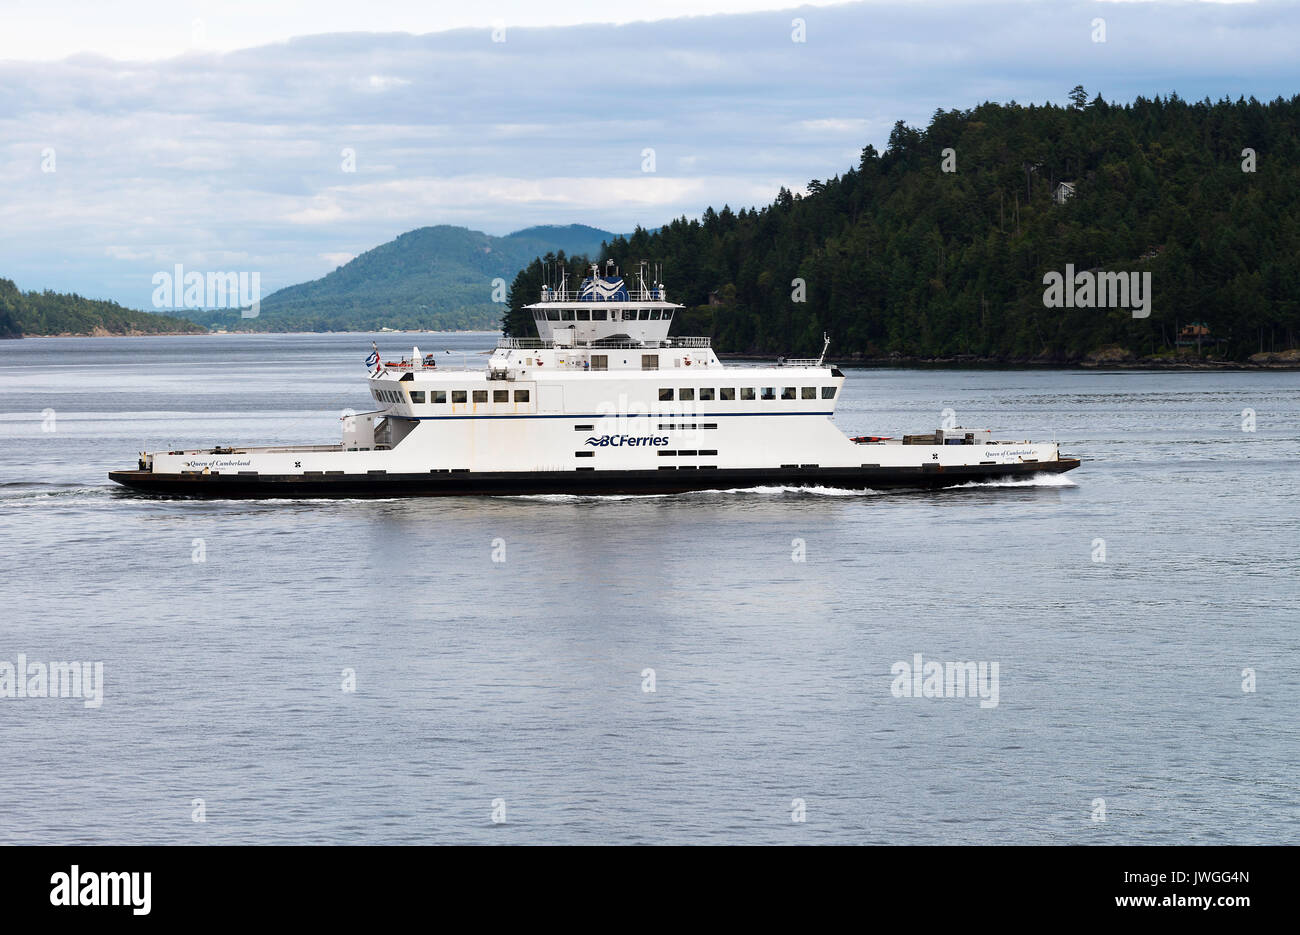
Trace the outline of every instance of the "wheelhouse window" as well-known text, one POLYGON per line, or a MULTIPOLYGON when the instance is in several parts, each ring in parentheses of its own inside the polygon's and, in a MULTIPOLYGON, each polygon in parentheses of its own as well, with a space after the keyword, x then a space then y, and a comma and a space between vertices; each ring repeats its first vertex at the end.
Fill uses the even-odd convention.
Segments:
POLYGON ((834 399, 836 395, 836 386, 823 386, 821 389, 821 399, 834 399))
POLYGON ((562 310, 562 320, 567 321, 575 321, 575 310, 570 309, 562 310))
POLYGON ((719 399, 725 401, 734 401, 735 397, 735 388, 731 387, 719 388, 719 399))
POLYGON ((712 401, 715 397, 715 392, 714 388, 700 388, 699 393, 699 401, 712 401))
POLYGON ((423 404, 425 401, 425 392, 423 391, 412 390, 410 393, 410 399, 413 404, 423 404))
POLYGON ((466 403, 467 401, 468 394, 466 390, 451 390, 453 404, 460 403, 466 403))
POLYGON ((632 308, 625 308, 623 311, 623 321, 636 321, 636 309, 632 308))
POLYGON ((664 309, 662 313, 662 319, 667 320, 671 319, 673 314, 673 309, 664 309))
POLYGON ((526 403, 529 402, 530 395, 530 391, 525 389, 526 390, 514 390, 514 401, 517 403, 522 402, 526 403))
POLYGON ((694 388, 680 388, 678 395, 679 400, 684 401, 693 401, 695 398, 695 392, 694 388))
POLYGON ((488 400, 488 390, 475 390, 473 393, 473 403, 486 403, 488 400))
POLYGON ((740 396, 741 400, 754 400, 756 397, 756 392, 754 387, 740 387, 740 396))
POLYGON ((649 320, 650 314, 650 309, 640 309, 639 312, 638 319, 644 321, 649 320))
POLYGON ((510 392, 509 390, 493 390, 493 403, 508 403, 510 392))
POLYGON ((591 309, 578 309, 576 315, 577 321, 591 321, 591 309))
POLYGON ((591 317, 592 321, 607 321, 607 310, 602 308, 591 310, 591 317))
POLYGON ((552 321, 560 321, 560 309, 546 309, 547 320, 552 321))
POLYGON ((760 398, 763 400, 775 400, 776 398, 775 387, 761 387, 760 398))
POLYGON ((784 400, 792 400, 797 398, 797 391, 795 387, 782 387, 781 398, 784 400))
POLYGON ((650 312, 650 320, 661 320, 661 310, 657 309, 651 309, 650 312))
POLYGON ((659 401, 672 401, 674 398, 674 390, 671 388, 660 388, 659 390, 658 397, 659 401))

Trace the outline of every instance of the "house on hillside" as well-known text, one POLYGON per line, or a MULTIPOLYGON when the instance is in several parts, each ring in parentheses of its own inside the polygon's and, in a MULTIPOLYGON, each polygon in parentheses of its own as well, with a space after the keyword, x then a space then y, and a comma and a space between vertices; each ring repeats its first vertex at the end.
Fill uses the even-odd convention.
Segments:
POLYGON ((1072 181, 1061 181, 1056 187, 1053 193, 1053 200, 1055 204, 1062 205, 1071 197, 1075 194, 1076 182, 1072 181))
POLYGON ((1178 333, 1177 346, 1188 346, 1197 345, 1211 340, 1211 331, 1204 322, 1192 322, 1181 327, 1178 333))

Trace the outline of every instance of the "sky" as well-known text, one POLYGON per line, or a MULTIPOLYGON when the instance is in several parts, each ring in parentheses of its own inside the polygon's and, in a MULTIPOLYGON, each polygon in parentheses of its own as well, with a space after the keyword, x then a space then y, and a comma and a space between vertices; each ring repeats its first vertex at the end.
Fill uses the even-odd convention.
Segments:
POLYGON ((936 109, 969 108, 984 101, 1061 102, 1076 83, 1117 103, 1176 91, 1187 99, 1300 94, 1300 4, 1283 0, 1238 3, 1053 0, 897 0, 792 7, 760 0, 700 0, 443 3, 267 0, 95 2, 0 0, 0 274, 26 289, 55 288, 149 309, 156 271, 258 271, 263 292, 321 276, 357 254, 418 226, 453 223, 499 235, 534 224, 583 223, 621 232, 718 207, 767 205, 782 185, 795 190, 853 166, 866 143, 883 149, 894 120, 924 126, 936 109))

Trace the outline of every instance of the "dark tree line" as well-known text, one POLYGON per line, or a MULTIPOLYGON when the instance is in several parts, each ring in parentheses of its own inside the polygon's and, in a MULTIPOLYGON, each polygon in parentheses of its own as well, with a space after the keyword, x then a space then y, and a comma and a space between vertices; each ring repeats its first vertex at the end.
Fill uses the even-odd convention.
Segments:
MULTIPOLYGON (((736 352, 814 354, 828 331, 840 355, 1072 360, 1104 347, 1120 347, 1140 356, 1173 353, 1180 329, 1195 321, 1209 327, 1201 351, 1232 358, 1295 346, 1300 330, 1300 98, 1187 103, 1176 95, 1115 106, 1076 88, 1071 107, 985 104, 968 111, 938 111, 924 130, 896 123, 884 154, 867 145, 857 166, 832 179, 810 181, 806 197, 782 189, 772 205, 758 209, 707 209, 700 220, 677 219, 657 231, 640 230, 606 244, 600 259, 614 258, 627 271, 641 258, 662 263, 670 298, 693 307, 684 324, 712 335, 718 348, 736 352), (1043 275, 1066 267, 1152 273, 1151 317, 1136 320, 1128 309, 1045 308, 1043 275), (1052 194, 1060 181, 1075 182, 1074 196, 1058 206, 1052 194), (804 302, 793 299, 795 279, 805 282, 804 302), (1254 171, 1243 171, 1246 149, 1254 151, 1254 171)), ((519 313, 563 256, 549 256, 530 265, 517 276, 504 326, 513 333, 532 333, 519 313)), ((568 266, 579 277, 586 259, 568 266)))
POLYGON ((203 333, 205 329, 191 322, 167 316, 128 309, 110 301, 88 299, 79 295, 58 293, 48 290, 41 292, 21 292, 11 280, 0 278, 0 337, 20 337, 24 334, 41 335, 106 333, 114 334, 188 332, 203 333))

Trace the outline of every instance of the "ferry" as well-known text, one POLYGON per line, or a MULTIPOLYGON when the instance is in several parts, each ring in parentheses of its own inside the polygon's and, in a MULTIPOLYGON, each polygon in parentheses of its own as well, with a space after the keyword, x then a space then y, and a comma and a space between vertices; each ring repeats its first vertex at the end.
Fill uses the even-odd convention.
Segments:
POLYGON ((848 437, 833 421, 846 376, 826 360, 829 338, 819 358, 723 366, 706 337, 670 337, 674 319, 684 306, 667 301, 665 286, 642 265, 634 283, 625 281, 615 268, 594 266, 576 289, 569 289, 567 272, 528 306, 538 337, 502 337, 484 367, 447 368, 414 347, 408 357, 384 362, 376 345, 366 362, 373 411, 343 413, 340 443, 322 445, 222 446, 141 453, 136 469, 109 472, 109 479, 136 490, 171 496, 265 498, 571 494, 576 495, 664 494, 770 486, 863 489, 950 487, 985 480, 1072 471, 1081 461, 1061 454, 1057 443, 993 440, 990 429, 941 428, 913 435, 848 437))

